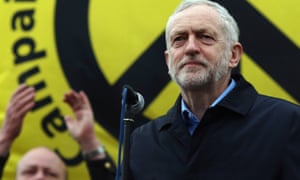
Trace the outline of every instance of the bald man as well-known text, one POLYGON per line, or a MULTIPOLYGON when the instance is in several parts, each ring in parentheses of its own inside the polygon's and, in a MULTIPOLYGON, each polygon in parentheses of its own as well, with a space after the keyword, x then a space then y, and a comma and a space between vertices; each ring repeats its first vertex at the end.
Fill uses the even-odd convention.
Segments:
MULTIPOLYGON (((11 98, 6 110, 6 114, 0 132, 0 172, 0 176, 2 176, 2 170, 9 155, 9 151, 14 141, 19 135, 21 131, 25 115, 34 107, 35 101, 34 103, 35 92, 34 88, 23 84, 16 89, 11 98)), ((33 180, 37 179, 42 180, 67 180, 67 172, 66 167, 64 163, 55 152, 45 147, 38 147, 30 150, 21 158, 17 166, 16 177, 17 180, 24 180, 29 179, 33 180)))
MULTIPOLYGON (((69 131, 73 138, 78 142, 90 175, 90 179, 94 180, 103 179, 107 180, 114 179, 116 168, 112 159, 106 151, 103 145, 97 137, 94 131, 94 119, 91 106, 87 97, 83 91, 79 93, 71 91, 64 95, 64 101, 73 109, 76 118, 72 120, 70 116, 66 116, 66 122, 69 131), (76 107, 80 104, 79 108, 76 107)), ((34 103, 35 92, 34 88, 22 83, 14 92, 7 107, 5 117, 0 132, 0 179, 1 179, 4 167, 9 157, 9 152, 12 145, 15 140, 20 134, 22 127, 24 118, 29 111, 34 107, 35 101, 34 103)), ((59 179, 67 179, 67 169, 65 165, 58 155, 56 155, 54 151, 45 147, 38 147, 28 151, 20 161, 17 167, 16 178, 17 180, 30 179, 59 179)))
POLYGON ((45 147, 38 147, 30 150, 21 158, 17 166, 16 177, 17 180, 42 180, 40 179, 47 180, 66 180, 67 178, 67 170, 65 165, 63 161, 51 150, 45 147))

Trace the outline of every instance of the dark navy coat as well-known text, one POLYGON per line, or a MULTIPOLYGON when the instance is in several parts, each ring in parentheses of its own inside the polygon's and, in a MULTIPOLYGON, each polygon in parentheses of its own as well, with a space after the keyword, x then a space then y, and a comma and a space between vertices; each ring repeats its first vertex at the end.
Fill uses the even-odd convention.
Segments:
POLYGON ((130 175, 129 180, 300 180, 300 107, 286 101, 258 94, 254 88, 239 75, 233 76, 237 83, 236 87, 216 106, 207 110, 202 119, 193 136, 189 135, 186 125, 181 117, 180 111, 181 97, 179 97, 176 103, 166 115, 139 127, 132 133, 131 140, 129 163, 130 175))

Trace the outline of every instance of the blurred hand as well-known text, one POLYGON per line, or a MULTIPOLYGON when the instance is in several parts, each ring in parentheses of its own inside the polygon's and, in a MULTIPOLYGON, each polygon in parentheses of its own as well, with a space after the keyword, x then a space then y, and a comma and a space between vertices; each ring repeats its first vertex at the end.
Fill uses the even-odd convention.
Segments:
POLYGON ((87 96, 83 91, 80 91, 79 93, 72 90, 64 95, 64 102, 68 104, 71 108, 76 116, 74 120, 69 116, 65 116, 65 121, 69 131, 71 135, 79 144, 81 148, 82 152, 88 152, 97 148, 101 145, 99 140, 97 138, 94 129, 94 117, 91 105, 87 96))
POLYGON ((0 133, 0 155, 6 155, 9 151, 10 147, 13 142, 19 135, 21 131, 24 118, 27 112, 28 112, 33 108, 35 103, 34 100, 35 95, 35 91, 33 87, 30 87, 24 84, 21 84, 15 91, 12 96, 7 107, 5 116, 0 133))

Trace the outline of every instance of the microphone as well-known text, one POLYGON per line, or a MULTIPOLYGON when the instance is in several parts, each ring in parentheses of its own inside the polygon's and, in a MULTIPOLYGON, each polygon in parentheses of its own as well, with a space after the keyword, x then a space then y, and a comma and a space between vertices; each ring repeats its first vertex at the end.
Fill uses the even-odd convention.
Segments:
POLYGON ((130 136, 133 129, 134 117, 136 115, 143 109, 144 105, 144 99, 142 95, 134 90, 133 88, 128 85, 123 85, 122 98, 121 120, 120 125, 120 134, 119 141, 120 143, 119 148, 118 165, 116 179, 117 180, 118 180, 121 174, 122 180, 128 180, 129 163, 130 155, 130 136), (121 163, 122 161, 122 173, 119 172, 119 171, 121 167, 121 163), (121 156, 123 158, 121 161, 121 156))
POLYGON ((136 92, 133 88, 128 85, 125 85, 124 88, 127 88, 127 92, 126 99, 127 110, 130 115, 135 115, 142 111, 142 110, 144 106, 144 99, 142 95, 138 92, 136 92))

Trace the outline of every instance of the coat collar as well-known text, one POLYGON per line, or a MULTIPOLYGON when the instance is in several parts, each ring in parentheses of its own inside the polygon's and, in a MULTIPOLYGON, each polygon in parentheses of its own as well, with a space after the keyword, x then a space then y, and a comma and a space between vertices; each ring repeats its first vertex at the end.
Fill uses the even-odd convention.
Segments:
MULTIPOLYGON (((223 107, 229 110, 244 116, 250 111, 258 94, 257 92, 251 84, 244 79, 242 75, 238 74, 231 75, 233 76, 231 77, 237 82, 236 86, 220 103, 215 106, 218 106, 223 107)), ((180 114, 181 102, 181 96, 180 94, 176 101, 174 106, 170 109, 166 115, 156 120, 158 124, 157 123, 157 127, 159 131, 171 125, 172 124, 176 126, 174 127, 181 126, 183 122, 183 121, 180 114), (182 121, 176 121, 179 117, 182 121)))

